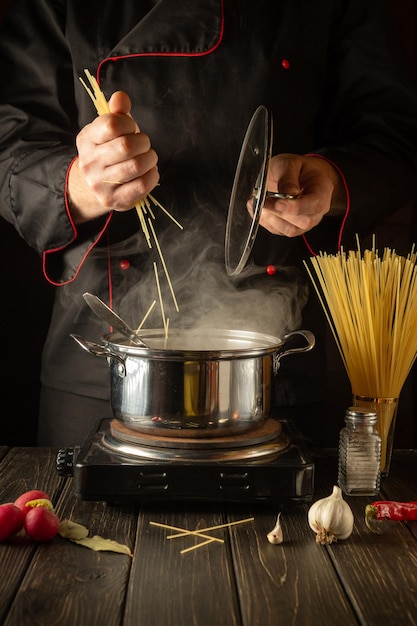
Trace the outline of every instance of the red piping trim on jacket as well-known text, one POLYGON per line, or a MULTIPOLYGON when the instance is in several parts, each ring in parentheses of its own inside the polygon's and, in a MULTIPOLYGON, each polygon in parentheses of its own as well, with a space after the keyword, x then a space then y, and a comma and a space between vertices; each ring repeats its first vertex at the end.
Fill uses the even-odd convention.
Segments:
MULTIPOLYGON (((346 197, 346 207, 345 212, 339 232, 337 250, 340 251, 342 243, 343 232, 348 216, 350 212, 351 203, 350 194, 347 182, 345 177, 341 169, 330 159, 320 154, 311 153, 304 156, 318 157, 325 160, 329 163, 336 169, 340 176, 344 186, 346 197)), ((307 239, 306 235, 303 235, 303 240, 309 251, 313 256, 317 256, 317 253, 313 251, 307 239)))
MULTIPOLYGON (((116 61, 121 59, 147 56, 174 57, 172 56, 188 57, 201 57, 209 54, 216 50, 220 45, 222 41, 224 33, 224 0, 221 0, 221 26, 218 41, 208 50, 203 52, 193 53, 151 53, 141 53, 128 55, 124 55, 119 57, 109 57, 101 61, 98 66, 96 74, 96 79, 100 84, 100 72, 104 64, 109 61, 116 61)), ((70 280, 60 283, 54 281, 47 276, 46 265, 47 254, 61 251, 66 248, 68 244, 55 249, 48 250, 43 253, 43 272, 46 279, 49 283, 55 286, 60 286, 68 284, 75 280, 86 258, 106 230, 112 216, 111 212, 99 236, 96 240, 88 249, 84 255, 74 275, 70 280)), ((79 157, 74 157, 67 170, 65 181, 64 195, 66 210, 74 232, 74 236, 69 243, 72 243, 76 238, 77 234, 77 230, 72 218, 69 208, 68 193, 68 179, 70 170, 75 161, 79 157)), ((108 253, 109 294, 110 298, 110 307, 112 300, 112 289, 111 270, 110 255, 108 253)))
POLYGON ((64 197, 67 214, 73 229, 73 237, 69 243, 54 249, 48 250, 43 253, 43 260, 42 264, 44 276, 49 283, 55 286, 61 286, 69 284, 75 280, 86 258, 106 230, 112 216, 111 212, 102 230, 98 237, 88 249, 84 255, 73 277, 67 281, 63 282, 56 282, 49 278, 46 269, 46 264, 47 254, 58 252, 64 249, 76 239, 77 233, 77 229, 72 217, 69 207, 68 188, 68 183, 69 173, 78 156, 75 156, 69 165, 67 171, 65 181, 64 197))
POLYGON ((224 33, 224 0, 221 0, 221 26, 218 40, 211 48, 203 52, 188 53, 184 52, 146 52, 129 54, 113 57, 108 57, 104 59, 99 63, 96 74, 97 81, 100 85, 100 73, 104 64, 110 61, 116 62, 119 60, 130 58, 150 56, 157 57, 200 57, 208 55, 215 51, 220 45, 222 41, 224 33))

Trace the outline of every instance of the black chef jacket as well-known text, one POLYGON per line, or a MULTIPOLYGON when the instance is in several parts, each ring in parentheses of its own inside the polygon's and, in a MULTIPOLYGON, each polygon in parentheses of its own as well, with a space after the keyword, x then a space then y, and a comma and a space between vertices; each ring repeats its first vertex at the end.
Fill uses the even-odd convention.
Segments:
MULTIPOLYGON (((132 98, 132 113, 142 130, 148 134, 159 157, 160 184, 152 194, 185 226, 183 235, 164 217, 158 217, 164 250, 173 246, 171 266, 178 275, 197 267, 203 293, 215 259, 221 262, 225 215, 242 139, 254 110, 261 104, 268 107, 274 119, 273 152, 316 153, 332 161, 344 175, 351 207, 342 229, 342 219, 327 217, 305 237, 290 239, 259 231, 250 263, 261 268, 271 263, 296 268, 304 284, 302 260, 321 250, 336 251, 340 234, 345 247, 351 245, 355 234, 369 233, 377 222, 402 204, 411 194, 416 164, 417 123, 415 94, 398 82, 377 22, 374 2, 363 0, 120 0, 13 0, 0 34, 1 89, 0 104, 0 213, 42 257, 46 279, 57 286, 54 310, 43 357, 42 380, 46 386, 104 399, 109 395, 108 364, 85 353, 68 337, 72 332, 97 341, 108 329, 85 305, 81 293, 91 291, 112 304, 132 325, 141 319, 133 303, 132 290, 140 284, 140 304, 148 303, 148 255, 134 210, 75 227, 69 214, 66 192, 67 173, 76 154, 75 135, 97 114, 79 79, 86 68, 96 75, 107 98, 121 88, 132 98)), ((323 395, 322 372, 315 364, 321 349, 323 315, 310 301, 300 317, 288 323, 311 329, 317 336, 317 349, 283 366, 281 404, 303 402, 323 395)), ((252 318, 261 317, 255 294, 252 318)), ((299 287, 300 303, 304 303, 304 286, 299 287)))

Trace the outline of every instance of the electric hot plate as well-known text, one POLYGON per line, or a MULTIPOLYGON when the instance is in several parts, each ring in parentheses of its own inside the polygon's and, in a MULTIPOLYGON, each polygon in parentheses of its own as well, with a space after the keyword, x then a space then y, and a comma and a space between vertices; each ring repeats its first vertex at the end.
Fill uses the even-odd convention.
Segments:
MULTIPOLYGON (((103 419, 82 445, 59 451, 57 459, 58 473, 73 475, 75 495, 82 499, 119 502, 132 501, 224 501, 239 502, 298 501, 311 500, 313 493, 314 466, 303 440, 290 421, 269 417, 262 424, 243 434, 229 436, 195 437, 195 431, 181 431, 181 437, 147 435, 130 429, 117 419, 103 419)), ((267 178, 272 146, 272 118, 266 106, 260 106, 254 113, 245 135, 235 175, 229 206, 225 244, 225 265, 229 276, 238 275, 244 268, 252 249, 259 225, 262 207, 267 196, 277 199, 293 200, 294 196, 267 190, 267 178), (248 213, 248 201, 252 210, 248 213)), ((90 294, 88 298, 94 309, 98 299, 90 294)))
POLYGON ((77 497, 84 500, 116 502, 164 501, 263 502, 275 501, 283 504, 287 502, 310 501, 313 495, 314 465, 302 438, 290 421, 269 418, 252 431, 240 435, 205 438, 152 436, 131 430, 116 419, 104 419, 94 429, 83 445, 59 450, 57 458, 57 471, 62 475, 72 475, 74 479, 74 490, 77 497))

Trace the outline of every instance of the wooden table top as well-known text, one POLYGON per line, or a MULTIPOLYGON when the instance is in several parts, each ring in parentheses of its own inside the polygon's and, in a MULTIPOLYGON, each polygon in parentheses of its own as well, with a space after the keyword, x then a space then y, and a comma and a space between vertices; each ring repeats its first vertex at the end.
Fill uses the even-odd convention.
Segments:
MULTIPOLYGON (((389 476, 384 479, 380 497, 346 497, 355 515, 355 528, 350 538, 327 546, 318 545, 307 523, 308 503, 296 504, 281 513, 284 541, 281 545, 271 545, 265 536, 274 526, 278 511, 273 505, 191 504, 184 503, 123 505, 80 501, 73 495, 72 478, 60 477, 55 470, 56 450, 41 448, 0 448, 0 502, 14 501, 20 493, 37 487, 51 494, 58 516, 85 525, 92 535, 97 534, 130 546, 133 556, 108 552, 95 552, 58 536, 45 544, 3 542, 0 547, 0 623, 4 626, 96 626, 208 626, 351 625, 381 626, 417 624, 417 522, 383 522, 381 534, 371 534, 364 522, 365 505, 376 499, 417 500, 417 451, 395 451, 389 476), (202 540, 189 536, 168 540, 169 531, 150 522, 196 530, 250 518, 254 521, 223 528, 211 533, 220 540, 182 554, 182 550, 202 540)), ((316 471, 314 500, 329 495, 336 481, 337 465, 335 451, 317 451, 314 455, 316 471)))

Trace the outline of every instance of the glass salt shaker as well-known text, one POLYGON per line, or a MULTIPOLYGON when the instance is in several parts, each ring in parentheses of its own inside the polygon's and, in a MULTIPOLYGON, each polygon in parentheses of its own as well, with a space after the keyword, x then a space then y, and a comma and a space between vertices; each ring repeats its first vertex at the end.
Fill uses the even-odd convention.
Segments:
POLYGON ((346 410, 345 418, 346 426, 340 431, 338 470, 338 485, 346 495, 374 495, 378 493, 380 484, 381 438, 377 430, 377 413, 364 407, 354 406, 346 410))

